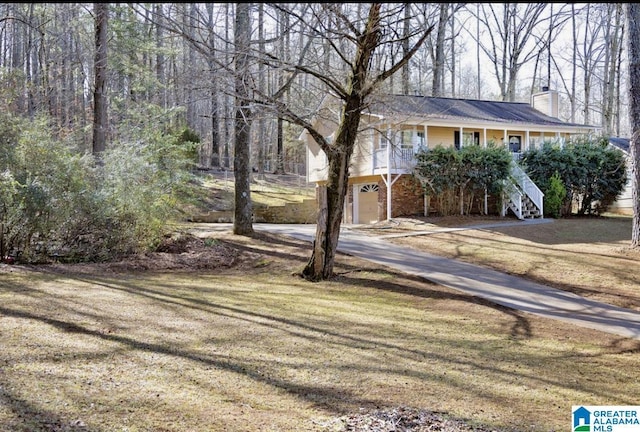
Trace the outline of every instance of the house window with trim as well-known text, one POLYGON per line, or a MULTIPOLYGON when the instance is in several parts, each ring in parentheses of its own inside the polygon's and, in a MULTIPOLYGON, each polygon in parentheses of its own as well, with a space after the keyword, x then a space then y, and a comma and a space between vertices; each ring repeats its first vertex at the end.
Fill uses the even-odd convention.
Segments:
MULTIPOLYGON (((480 132, 463 132, 462 146, 480 145, 480 132)), ((460 130, 455 130, 454 133, 454 145, 457 150, 460 150, 461 146, 460 135, 460 130)))
POLYGON ((417 133, 418 149, 423 150, 427 150, 428 148, 426 142, 425 132, 423 131, 418 131, 417 133))
POLYGON ((538 149, 542 147, 542 138, 538 137, 530 137, 529 140, 529 150, 534 150, 538 149))
POLYGON ((412 148, 413 148, 413 131, 411 130, 402 130, 401 133, 401 148, 405 149, 412 148))
POLYGON ((377 133, 378 141, 378 149, 386 149, 387 147, 388 139, 386 135, 382 133, 377 133))

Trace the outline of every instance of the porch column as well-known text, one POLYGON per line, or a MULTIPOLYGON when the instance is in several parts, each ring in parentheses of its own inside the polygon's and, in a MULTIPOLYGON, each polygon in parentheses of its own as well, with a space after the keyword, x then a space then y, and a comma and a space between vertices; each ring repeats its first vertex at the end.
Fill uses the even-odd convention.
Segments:
POLYGON ((486 127, 484 128, 483 129, 483 136, 484 146, 486 149, 487 145, 487 131, 486 127))
POLYGON ((528 128, 525 133, 525 151, 528 151, 530 148, 530 132, 528 128))

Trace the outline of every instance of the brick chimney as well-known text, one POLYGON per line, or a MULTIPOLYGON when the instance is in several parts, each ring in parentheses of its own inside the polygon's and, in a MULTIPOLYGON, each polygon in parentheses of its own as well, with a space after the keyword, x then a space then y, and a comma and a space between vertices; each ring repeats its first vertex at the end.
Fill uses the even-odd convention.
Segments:
POLYGON ((559 96, 557 91, 553 90, 549 90, 549 87, 543 86, 540 92, 536 93, 531 96, 531 104, 533 108, 545 114, 558 119, 559 111, 558 107, 559 101, 559 96))

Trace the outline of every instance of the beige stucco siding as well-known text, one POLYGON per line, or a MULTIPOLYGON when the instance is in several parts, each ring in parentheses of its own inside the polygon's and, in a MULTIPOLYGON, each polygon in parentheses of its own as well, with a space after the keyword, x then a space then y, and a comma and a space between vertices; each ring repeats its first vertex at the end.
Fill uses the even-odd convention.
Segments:
POLYGON ((327 159, 325 153, 321 150, 319 146, 310 135, 306 134, 307 150, 307 182, 316 182, 326 180, 328 175, 327 164, 327 159))
POLYGON ((446 147, 452 147, 454 144, 454 129, 447 127, 439 127, 429 126, 427 129, 427 137, 426 139, 428 148, 432 149, 439 146, 446 147))
POLYGON ((367 129, 360 132, 358 135, 351 160, 350 169, 349 171, 350 175, 355 177, 360 176, 372 174, 372 157, 375 144, 378 140, 377 135, 372 129, 367 129))

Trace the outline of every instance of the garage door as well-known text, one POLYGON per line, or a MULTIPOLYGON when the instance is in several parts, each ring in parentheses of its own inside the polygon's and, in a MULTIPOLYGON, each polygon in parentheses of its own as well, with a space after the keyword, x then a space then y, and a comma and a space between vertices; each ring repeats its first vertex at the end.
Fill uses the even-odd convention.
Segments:
POLYGON ((367 184, 359 186, 358 203, 358 223, 363 224, 374 223, 378 221, 378 198, 379 188, 377 184, 367 184))

